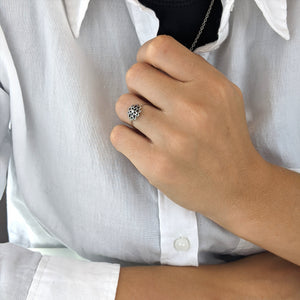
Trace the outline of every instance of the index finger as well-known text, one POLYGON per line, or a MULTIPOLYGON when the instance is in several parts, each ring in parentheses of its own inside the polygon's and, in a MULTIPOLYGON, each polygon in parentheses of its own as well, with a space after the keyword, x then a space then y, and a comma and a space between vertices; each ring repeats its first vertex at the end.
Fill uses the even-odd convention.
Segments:
POLYGON ((145 43, 139 50, 137 54, 137 62, 145 62, 166 73, 170 76, 180 81, 185 82, 192 81, 197 73, 199 77, 199 69, 208 68, 208 63, 201 57, 195 54, 174 39, 170 36, 165 35, 161 35, 145 43))

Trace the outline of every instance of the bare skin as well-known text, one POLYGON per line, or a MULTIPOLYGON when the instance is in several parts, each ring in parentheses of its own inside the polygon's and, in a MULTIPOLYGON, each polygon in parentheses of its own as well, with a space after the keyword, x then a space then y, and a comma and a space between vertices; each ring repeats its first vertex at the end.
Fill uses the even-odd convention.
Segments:
POLYGON ((299 267, 276 256, 267 252, 247 257, 238 261, 219 265, 205 265, 197 267, 178 267, 166 266, 144 267, 134 267, 122 268, 121 270, 117 292, 116 300, 175 300, 215 300, 219 299, 226 300, 282 300, 295 300, 300 299, 300 269, 299 267))

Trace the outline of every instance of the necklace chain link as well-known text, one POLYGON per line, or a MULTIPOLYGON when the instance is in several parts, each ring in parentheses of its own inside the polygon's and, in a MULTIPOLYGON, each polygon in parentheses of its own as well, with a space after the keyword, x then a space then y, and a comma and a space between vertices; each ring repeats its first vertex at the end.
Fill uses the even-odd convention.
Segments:
POLYGON ((194 50, 199 39, 204 29, 211 12, 213 5, 215 0, 212 0, 210 4, 204 19, 201 25, 197 35, 192 45, 189 50, 191 51, 195 51, 194 50))

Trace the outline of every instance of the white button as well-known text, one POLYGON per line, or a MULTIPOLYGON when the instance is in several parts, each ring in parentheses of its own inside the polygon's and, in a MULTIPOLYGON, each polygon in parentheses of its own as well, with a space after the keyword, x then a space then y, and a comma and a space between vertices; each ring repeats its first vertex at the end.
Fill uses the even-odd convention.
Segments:
POLYGON ((188 251, 190 248, 190 243, 188 238, 184 237, 181 237, 177 239, 174 242, 174 248, 178 251, 188 251))

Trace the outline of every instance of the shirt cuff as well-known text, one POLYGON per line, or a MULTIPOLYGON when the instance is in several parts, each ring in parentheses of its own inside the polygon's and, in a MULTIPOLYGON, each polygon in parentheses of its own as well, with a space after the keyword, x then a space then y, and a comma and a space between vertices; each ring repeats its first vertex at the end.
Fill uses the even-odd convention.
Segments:
POLYGON ((28 294, 28 291, 30 287, 37 268, 41 259, 41 254, 33 252, 23 248, 17 246, 10 243, 1 243, 0 246, 0 299, 11 300, 25 300, 28 294))
POLYGON ((84 261, 62 257, 48 256, 43 256, 40 262, 32 282, 28 295, 27 300, 36 300, 40 299, 47 300, 69 300, 84 299, 95 300, 93 299, 111 300, 115 299, 121 265, 102 262, 94 262, 84 261))

